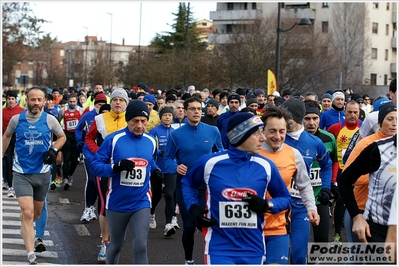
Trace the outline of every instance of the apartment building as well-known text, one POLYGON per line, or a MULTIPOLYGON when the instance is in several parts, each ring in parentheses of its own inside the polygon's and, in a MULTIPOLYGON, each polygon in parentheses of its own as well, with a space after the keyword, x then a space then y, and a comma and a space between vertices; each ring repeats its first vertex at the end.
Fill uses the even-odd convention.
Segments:
POLYGON ((126 45, 122 39, 122 44, 110 43, 100 40, 95 36, 86 36, 83 42, 79 41, 75 41, 53 44, 38 60, 34 61, 19 62, 15 65, 11 74, 11 81, 14 81, 15 88, 19 90, 30 87, 36 84, 45 84, 50 87, 70 86, 75 87, 92 86, 89 82, 89 74, 97 65, 100 59, 104 59, 115 67, 128 63, 129 56, 147 53, 151 50, 148 46, 140 46, 126 45), (22 79, 23 75, 27 78, 22 79))
MULTIPOLYGON (((370 55, 370 67, 367 73, 363 73, 363 81, 364 85, 377 86, 385 86, 389 85, 391 79, 397 76, 397 2, 364 2, 359 4, 364 4, 368 11, 367 23, 368 27, 364 32, 371 35, 371 51, 367 51, 370 55)), ((234 29, 239 24, 247 23, 254 19, 260 19, 277 13, 278 2, 222 2, 217 4, 217 10, 210 12, 210 18, 216 27, 215 33, 209 35, 209 40, 210 44, 221 44, 226 42, 234 29)), ((284 2, 280 11, 282 19, 287 18, 309 18, 312 22, 313 27, 317 27, 326 32, 333 27, 332 18, 332 9, 336 2, 284 2)))

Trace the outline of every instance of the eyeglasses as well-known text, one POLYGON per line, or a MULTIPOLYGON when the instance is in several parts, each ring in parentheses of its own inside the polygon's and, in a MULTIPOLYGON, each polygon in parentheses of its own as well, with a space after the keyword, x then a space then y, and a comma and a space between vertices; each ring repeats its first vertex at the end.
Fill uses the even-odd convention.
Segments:
POLYGON ((187 110, 194 111, 200 111, 203 109, 200 107, 195 108, 197 107, 190 107, 188 108, 187 109, 187 110))
POLYGON ((365 98, 364 100, 371 100, 369 98, 365 98))
POLYGON ((264 134, 263 131, 263 129, 259 129, 259 130, 253 133, 252 136, 256 137, 257 138, 258 138, 264 134))

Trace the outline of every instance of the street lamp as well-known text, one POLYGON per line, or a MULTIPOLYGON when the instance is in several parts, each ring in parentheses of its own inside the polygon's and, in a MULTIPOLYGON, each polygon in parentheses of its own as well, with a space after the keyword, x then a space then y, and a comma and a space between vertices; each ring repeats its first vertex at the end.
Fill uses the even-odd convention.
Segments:
POLYGON ((170 45, 172 48, 172 88, 174 88, 174 79, 175 63, 175 56, 174 43, 172 42, 171 41, 170 45))
POLYGON ((106 13, 109 14, 111 17, 111 22, 110 37, 110 54, 109 58, 110 57, 109 61, 109 65, 111 66, 111 62, 112 46, 112 26, 113 14, 109 12, 106 13))
POLYGON ((276 77, 277 91, 279 91, 279 82, 280 62, 280 32, 287 32, 293 29, 296 25, 301 25, 299 26, 306 25, 311 25, 311 21, 307 18, 301 18, 299 23, 294 23, 294 25, 288 29, 284 30, 280 28, 280 14, 282 6, 282 3, 278 2, 278 12, 277 31, 276 50, 276 65, 275 72, 276 77))
POLYGON ((85 39, 86 49, 85 57, 84 68, 84 87, 86 86, 86 82, 87 70, 87 61, 88 45, 88 41, 89 43, 88 36, 88 27, 84 27, 86 30, 86 35, 85 39))

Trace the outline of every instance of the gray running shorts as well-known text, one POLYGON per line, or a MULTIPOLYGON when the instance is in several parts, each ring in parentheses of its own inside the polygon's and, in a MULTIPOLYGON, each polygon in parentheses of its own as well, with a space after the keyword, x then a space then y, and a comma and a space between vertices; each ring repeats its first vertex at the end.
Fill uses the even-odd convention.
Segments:
POLYGON ((44 202, 44 201, 49 189, 50 178, 51 172, 49 171, 45 173, 35 174, 28 175, 20 173, 14 171, 14 188, 17 198, 25 196, 32 196, 35 201, 44 202))

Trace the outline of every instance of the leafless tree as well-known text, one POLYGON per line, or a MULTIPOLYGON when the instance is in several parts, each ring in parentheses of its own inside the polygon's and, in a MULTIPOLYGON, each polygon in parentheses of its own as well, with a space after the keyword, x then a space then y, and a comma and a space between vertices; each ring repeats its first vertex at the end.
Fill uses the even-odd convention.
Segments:
POLYGON ((338 78, 341 71, 343 77, 342 82, 344 87, 352 87, 357 85, 361 85, 365 82, 363 77, 363 73, 368 73, 371 66, 370 55, 371 57, 371 37, 369 27, 368 11, 366 7, 366 3, 337 3, 332 4, 333 39, 330 48, 334 52, 335 56, 333 59, 337 67, 335 74, 338 78))

